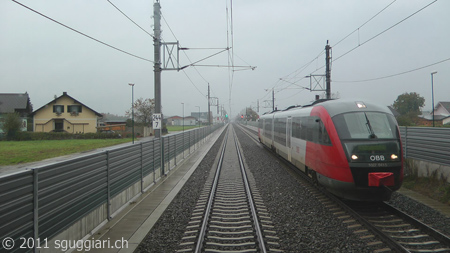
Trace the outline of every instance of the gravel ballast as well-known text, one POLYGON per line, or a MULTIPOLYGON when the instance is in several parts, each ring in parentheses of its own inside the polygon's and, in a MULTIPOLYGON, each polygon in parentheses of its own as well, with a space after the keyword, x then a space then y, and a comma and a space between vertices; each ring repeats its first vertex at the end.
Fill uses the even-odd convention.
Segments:
MULTIPOLYGON (((254 178, 257 186, 267 208, 280 241, 281 249, 287 252, 373 252, 374 248, 368 246, 319 201, 298 181, 289 173, 282 163, 272 156, 269 151, 254 142, 237 127, 234 127, 241 145, 246 163, 254 178)), ((177 249, 198 198, 219 150, 223 137, 223 133, 220 139, 216 142, 187 182, 140 245, 135 252, 173 252, 177 249)), ((423 217, 424 222, 432 224, 437 229, 448 235, 450 230, 450 219, 431 209, 398 193, 394 193, 392 199, 389 203, 393 205, 415 217, 423 217)))

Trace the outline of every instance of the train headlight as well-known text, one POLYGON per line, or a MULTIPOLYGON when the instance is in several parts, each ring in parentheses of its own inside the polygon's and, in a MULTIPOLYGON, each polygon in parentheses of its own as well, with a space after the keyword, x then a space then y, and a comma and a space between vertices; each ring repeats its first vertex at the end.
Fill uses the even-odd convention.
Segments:
POLYGON ((398 159, 398 156, 396 154, 392 154, 391 157, 392 160, 398 159))
POLYGON ((363 102, 359 101, 357 101, 356 104, 358 108, 363 109, 361 108, 366 108, 366 106, 363 102))
POLYGON ((357 160, 358 158, 358 156, 353 154, 351 157, 352 160, 357 160))

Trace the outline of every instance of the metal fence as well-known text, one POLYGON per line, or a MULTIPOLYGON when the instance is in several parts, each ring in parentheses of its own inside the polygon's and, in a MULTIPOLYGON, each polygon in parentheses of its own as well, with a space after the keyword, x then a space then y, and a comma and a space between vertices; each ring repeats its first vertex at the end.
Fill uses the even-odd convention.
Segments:
MULTIPOLYGON (((21 243, 20 238, 51 238, 102 205, 106 205, 108 218, 111 217, 111 213, 118 210, 111 210, 111 199, 140 181, 140 190, 145 191, 144 178, 153 172, 153 179, 150 185, 158 181, 160 176, 175 166, 177 157, 182 160, 186 151, 190 153, 192 149, 209 135, 222 126, 221 124, 202 128, 190 130, 145 142, 135 144, 37 168, 0 178, 0 238, 12 237, 16 246, 12 252, 28 251, 17 247, 21 243)), ((5 250, 3 243, 0 252, 5 250)))
POLYGON ((433 163, 450 166, 450 128, 413 127, 400 127, 400 130, 403 147, 404 157, 409 158, 426 161, 433 163))

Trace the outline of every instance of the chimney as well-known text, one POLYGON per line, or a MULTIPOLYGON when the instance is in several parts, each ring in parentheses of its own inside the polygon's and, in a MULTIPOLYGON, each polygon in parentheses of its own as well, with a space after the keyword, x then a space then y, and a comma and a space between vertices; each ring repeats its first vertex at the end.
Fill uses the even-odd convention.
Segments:
POLYGON ((63 92, 63 95, 67 95, 67 92, 63 92))
POLYGON ((315 95, 315 99, 316 101, 319 100, 320 96, 319 95, 315 95))

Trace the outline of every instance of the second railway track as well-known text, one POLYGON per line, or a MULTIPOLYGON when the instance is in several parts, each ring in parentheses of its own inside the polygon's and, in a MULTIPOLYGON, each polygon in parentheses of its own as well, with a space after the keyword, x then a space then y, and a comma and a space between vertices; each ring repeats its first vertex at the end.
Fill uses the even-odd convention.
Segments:
POLYGON ((184 236, 180 244, 178 252, 271 252, 280 251, 277 237, 268 213, 251 176, 247 172, 236 135, 232 126, 230 126, 222 146, 216 169, 211 174, 198 201, 184 236))

